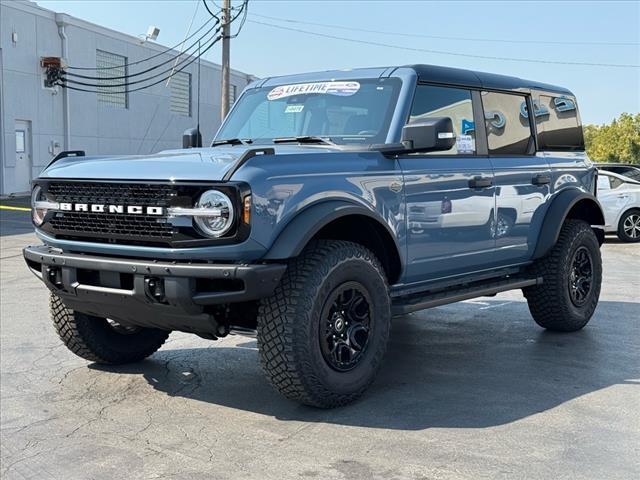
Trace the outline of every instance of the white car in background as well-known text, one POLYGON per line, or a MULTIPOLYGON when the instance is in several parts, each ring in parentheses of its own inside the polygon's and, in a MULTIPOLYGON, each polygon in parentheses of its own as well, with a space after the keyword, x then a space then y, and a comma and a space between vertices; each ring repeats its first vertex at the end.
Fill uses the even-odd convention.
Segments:
POLYGON ((640 182, 624 176, 609 171, 599 170, 598 174, 597 197, 603 208, 605 219, 605 233, 616 233, 621 240, 627 242, 640 242, 640 182))

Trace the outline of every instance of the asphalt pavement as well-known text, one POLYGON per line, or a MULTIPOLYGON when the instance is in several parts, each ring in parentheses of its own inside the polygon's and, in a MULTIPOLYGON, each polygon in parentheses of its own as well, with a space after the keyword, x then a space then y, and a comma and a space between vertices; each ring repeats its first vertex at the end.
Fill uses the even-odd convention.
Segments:
POLYGON ((534 325, 521 292, 511 292, 420 312, 395 320, 385 364, 373 386, 361 401, 337 410, 316 410, 285 400, 271 389, 259 370, 255 340, 233 336, 214 342, 175 332, 161 350, 146 361, 122 367, 105 367, 92 364, 70 354, 57 338, 49 320, 46 289, 25 267, 20 253, 23 245, 35 242, 26 212, 1 210, 0 359, 0 476, 4 479, 291 479, 614 479, 640 478, 640 245, 622 244, 611 238, 603 247, 605 279, 600 304, 590 325, 575 334, 551 334, 534 325))

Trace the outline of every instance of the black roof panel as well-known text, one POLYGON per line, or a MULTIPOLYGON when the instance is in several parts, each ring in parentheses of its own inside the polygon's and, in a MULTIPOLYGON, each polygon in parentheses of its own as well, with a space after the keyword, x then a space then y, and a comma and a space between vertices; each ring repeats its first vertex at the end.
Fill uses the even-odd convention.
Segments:
POLYGON ((566 88, 534 81, 508 76, 476 71, 432 65, 418 64, 405 66, 415 71, 420 81, 447 84, 452 84, 471 87, 505 90, 537 89, 564 94, 574 95, 566 88))

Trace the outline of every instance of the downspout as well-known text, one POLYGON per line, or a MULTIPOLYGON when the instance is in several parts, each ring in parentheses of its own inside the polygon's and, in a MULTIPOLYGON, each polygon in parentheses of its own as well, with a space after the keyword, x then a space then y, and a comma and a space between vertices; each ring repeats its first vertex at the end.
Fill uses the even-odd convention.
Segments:
MULTIPOLYGON (((71 145, 70 118, 69 95, 69 90, 62 87, 63 111, 64 141, 64 150, 71 150, 71 145)), ((65 28, 66 24, 64 21, 63 15, 56 13, 55 17, 58 27, 58 31, 61 41, 62 62, 67 65, 68 55, 68 39, 65 28)))

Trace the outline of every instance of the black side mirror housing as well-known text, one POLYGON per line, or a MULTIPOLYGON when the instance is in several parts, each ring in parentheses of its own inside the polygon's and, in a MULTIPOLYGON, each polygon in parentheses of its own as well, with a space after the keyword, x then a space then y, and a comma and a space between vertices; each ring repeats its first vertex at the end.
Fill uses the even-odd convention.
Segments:
POLYGON ((182 144, 184 149, 202 147, 202 136, 198 128, 192 128, 184 131, 182 138, 182 144))
POLYGON ((448 150, 455 145, 456 139, 452 120, 448 117, 432 117, 405 125, 402 130, 402 142, 408 150, 415 152, 442 151, 448 150))

